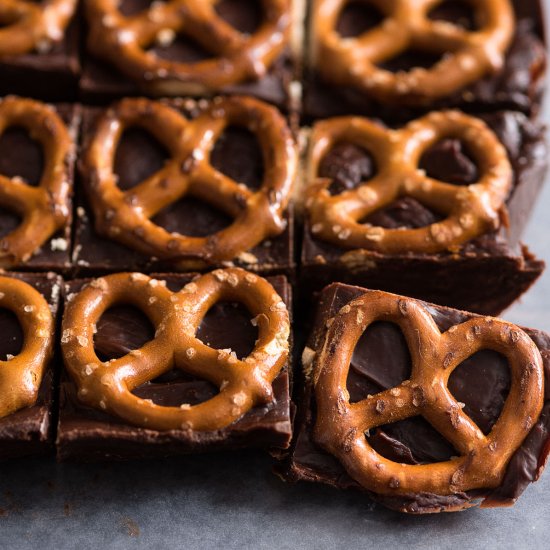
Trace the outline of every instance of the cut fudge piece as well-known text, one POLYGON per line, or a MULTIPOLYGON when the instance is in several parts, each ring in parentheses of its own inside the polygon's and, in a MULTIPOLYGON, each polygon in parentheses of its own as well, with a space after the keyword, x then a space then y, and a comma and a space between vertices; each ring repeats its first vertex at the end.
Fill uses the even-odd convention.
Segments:
POLYGON ((107 110, 90 109, 85 111, 83 125, 84 146, 80 166, 84 193, 80 193, 77 211, 73 260, 80 273, 91 273, 128 270, 151 271, 193 271, 230 262, 264 274, 282 273, 292 276, 294 265, 292 209, 287 208, 296 172, 296 145, 285 120, 274 107, 251 98, 230 97, 205 101, 184 100, 165 103, 142 99, 126 99, 107 110))
POLYGON ((334 280, 404 294, 429 301, 480 313, 497 314, 509 305, 537 279, 544 267, 519 241, 546 173, 547 155, 542 129, 520 113, 502 112, 482 116, 485 123, 460 113, 443 111, 430 114, 397 131, 389 130, 366 119, 346 117, 321 121, 314 126, 311 138, 305 195, 307 216, 304 232, 301 275, 304 288, 314 292, 334 280))
POLYGON ((184 2, 173 0, 167 3, 151 3, 141 0, 123 0, 115 10, 110 2, 88 2, 87 9, 88 35, 87 46, 91 55, 86 58, 80 87, 84 99, 91 102, 105 102, 124 96, 145 94, 159 96, 205 96, 222 93, 251 95, 272 103, 285 110, 291 105, 290 85, 295 73, 292 31, 293 9, 290 0, 276 0, 265 4, 238 0, 223 0, 214 4, 186 6, 184 2), (131 23, 132 29, 142 32, 139 45, 122 41, 131 23))
POLYGON ((117 274, 90 281, 77 280, 66 283, 67 302, 63 325, 62 344, 67 372, 62 375, 57 445, 59 458, 84 460, 137 458, 245 447, 287 448, 291 437, 291 419, 289 349, 289 313, 291 302, 290 287, 282 275, 265 280, 247 271, 234 268, 201 276, 183 275, 157 275, 152 278, 139 274, 117 274), (80 316, 82 302, 93 299, 99 308, 88 308, 91 315, 80 316))
POLYGON ((62 272, 71 267, 70 257, 73 185, 77 135, 80 118, 79 106, 60 105, 53 106, 27 99, 10 96, 0 101, 0 116, 2 123, 0 134, 0 267, 27 270, 53 270, 62 272))
POLYGON ((287 463, 280 469, 288 481, 318 481, 339 488, 363 489, 378 502, 390 508, 412 514, 459 510, 472 506, 496 507, 513 504, 529 483, 539 478, 550 450, 550 336, 537 330, 523 329, 506 322, 390 294, 335 283, 322 292, 315 324, 302 357, 306 391, 299 402, 295 437, 287 463))
POLYGON ((0 276, 0 360, 2 367, 0 410, 0 459, 47 453, 53 449, 53 429, 52 422, 56 357, 54 355, 55 329, 62 279, 53 273, 44 274, 26 273, 11 273, 0 276))
POLYGON ((41 2, 12 2, 10 6, 0 6, 0 95, 15 94, 33 97, 48 101, 70 101, 76 99, 78 91, 78 80, 80 71, 78 35, 77 0, 57 0, 49 3, 47 7, 41 2))
POLYGON ((546 60, 542 11, 539 0, 520 0, 472 4, 450 0, 430 4, 429 13, 425 13, 426 5, 409 2, 411 10, 421 9, 421 16, 399 17, 380 2, 340 1, 315 0, 310 7, 310 47, 304 87, 303 111, 306 119, 323 118, 345 114, 378 116, 386 120, 410 120, 431 109, 456 108, 471 112, 483 112, 506 109, 519 111, 532 115, 539 110, 544 87, 546 60), (476 42, 482 46, 472 46, 476 42))

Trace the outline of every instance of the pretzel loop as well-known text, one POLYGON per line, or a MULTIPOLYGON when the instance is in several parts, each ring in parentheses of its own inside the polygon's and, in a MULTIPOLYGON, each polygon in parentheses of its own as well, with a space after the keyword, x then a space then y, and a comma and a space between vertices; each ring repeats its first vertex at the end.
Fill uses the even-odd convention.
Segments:
POLYGON ((419 302, 379 292, 370 292, 347 305, 337 314, 325 338, 325 344, 315 363, 315 391, 317 406, 317 419, 314 434, 316 441, 338 458, 352 477, 367 489, 385 495, 429 493, 444 495, 476 489, 497 487, 501 483, 509 460, 519 447, 540 415, 543 403, 544 381, 542 360, 538 348, 522 330, 506 322, 495 319, 477 317, 456 326, 441 334, 431 315, 419 302), (346 383, 353 350, 364 331, 375 321, 395 322, 404 334, 412 359, 411 377, 397 386, 355 403, 350 403, 346 383), (466 359, 482 349, 490 349, 500 353, 508 359, 511 371, 511 388, 500 416, 488 435, 484 434, 464 412, 448 389, 448 381, 452 372, 466 359), (371 429, 418 415, 422 416, 453 445, 460 455, 447 461, 420 465, 398 464, 379 455, 370 445, 365 436, 371 429))
POLYGON ((505 149, 491 130, 480 120, 455 111, 433 112, 399 130, 387 130, 365 119, 350 117, 335 118, 317 123, 312 133, 308 177, 310 184, 308 191, 309 218, 313 232, 322 239, 348 249, 363 249, 391 254, 415 252, 432 254, 456 248, 488 231, 498 227, 513 181, 512 169, 505 149), (369 150, 376 162, 378 172, 372 180, 361 183, 357 189, 346 191, 336 196, 331 196, 328 189, 331 183, 329 179, 317 177, 319 166, 323 158, 336 144, 342 142, 354 143, 369 150), (476 162, 480 176, 477 182, 467 186, 457 186, 430 178, 418 167, 422 156, 433 144, 448 138, 455 138, 464 143, 476 162), (444 220, 424 227, 412 229, 407 228, 389 229, 360 222, 371 214, 390 205, 393 201, 408 195, 435 212, 445 216, 444 220))
POLYGON ((0 136, 7 128, 17 126, 25 128, 33 138, 39 141, 43 148, 45 165, 38 187, 32 187, 16 177, 10 178, 0 175, 0 201, 3 206, 17 213, 23 219, 18 227, 0 240, 0 266, 9 267, 28 260, 33 253, 55 233, 67 224, 70 218, 69 205, 70 187, 66 177, 65 164, 73 153, 72 141, 66 126, 53 109, 46 105, 32 100, 9 97, 0 102, 0 136))
POLYGON ((18 0, 3 0, 0 4, 0 57, 5 56, 23 55, 35 49, 39 51, 50 49, 53 42, 58 42, 63 38, 64 32, 76 9, 77 0, 46 0, 40 3, 18 0))
POLYGON ((94 179, 89 195, 95 215, 97 231, 144 253, 161 259, 196 258, 212 263, 231 260, 241 253, 250 249, 266 238, 280 233, 285 229, 284 211, 288 202, 296 167, 296 157, 290 132, 283 118, 272 107, 251 98, 220 98, 194 120, 188 121, 169 106, 143 99, 125 99, 108 111, 99 122, 94 136, 87 150, 85 161, 94 179), (226 127, 233 124, 244 126, 257 135, 264 157, 265 171, 263 184, 256 192, 215 170, 210 163, 210 154, 218 138, 226 127), (161 170, 129 191, 122 191, 117 186, 113 167, 116 150, 124 129, 132 125, 145 127, 170 151, 171 158, 161 170), (215 206, 234 218, 234 222, 228 227, 207 237, 192 237, 169 232, 149 219, 161 210, 187 195, 194 196, 215 206))
POLYGON ((17 317, 23 332, 23 345, 21 351, 15 357, 0 362, 0 419, 25 407, 33 405, 36 401, 44 372, 48 362, 52 354, 54 330, 54 321, 46 300, 30 285, 22 281, 9 277, 0 277, 0 307, 12 311, 17 317))
POLYGON ((385 17, 380 25, 356 37, 342 38, 336 30, 339 15, 350 0, 315 0, 312 15, 312 48, 315 67, 326 80, 337 85, 350 85, 365 91, 381 102, 388 103, 428 104, 439 98, 448 96, 483 77, 487 73, 496 71, 502 66, 505 53, 512 39, 515 27, 514 12, 509 0, 483 0, 471 2, 477 21, 483 22, 480 29, 468 31, 450 22, 429 19, 430 12, 442 0, 426 0, 418 1, 404 0, 383 2, 376 0, 369 0, 385 17), (408 49, 444 54, 442 58, 429 69, 414 67, 407 71, 391 72, 380 67, 380 64, 397 56, 408 49))
POLYGON ((159 5, 153 4, 147 11, 126 18, 118 9, 116 0, 87 0, 87 13, 90 26, 89 47, 94 53, 116 64, 119 69, 155 93, 173 95, 189 94, 202 95, 218 90, 228 85, 261 77, 281 54, 290 34, 290 0, 266 0, 262 2, 263 22, 252 34, 240 33, 220 17, 215 10, 216 0, 171 0, 159 5), (163 59, 150 50, 164 33, 169 33, 170 41, 179 33, 189 36, 214 57, 195 62, 186 62, 163 59))
POLYGON ((273 398, 271 384, 285 364, 288 354, 289 321, 286 307, 271 285, 263 279, 239 269, 226 269, 203 275, 176 293, 172 293, 158 281, 141 274, 116 274, 97 280, 83 290, 68 306, 64 317, 62 344, 66 366, 79 388, 79 398, 90 406, 106 410, 134 424, 159 430, 190 429, 205 431, 221 429, 237 420, 256 405, 271 402, 273 398), (106 309, 120 302, 136 305, 147 314, 156 328, 155 338, 142 347, 117 360, 101 362, 93 349, 93 328, 106 309), (251 354, 240 361, 231 350, 216 350, 201 342, 195 335, 203 318, 211 307, 220 300, 241 301, 258 320, 259 337, 251 354), (195 406, 168 407, 157 405, 132 394, 133 389, 174 368, 178 368, 189 374, 209 381, 220 388, 219 394, 195 406))

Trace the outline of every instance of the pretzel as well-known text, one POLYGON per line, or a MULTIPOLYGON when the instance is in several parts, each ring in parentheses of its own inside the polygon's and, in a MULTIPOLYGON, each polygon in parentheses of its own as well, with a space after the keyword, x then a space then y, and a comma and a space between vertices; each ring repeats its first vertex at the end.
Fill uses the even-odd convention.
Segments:
POLYGON ((543 406, 544 378, 541 354, 533 341, 518 327, 497 319, 476 317, 441 333, 428 311, 420 302, 377 291, 365 294, 342 308, 328 329, 322 349, 314 364, 317 417, 314 433, 315 440, 340 461, 350 475, 366 489, 382 495, 430 493, 444 495, 477 489, 495 488, 501 483, 509 460, 519 447, 537 420, 543 406), (346 382, 352 355, 359 339, 369 325, 376 321, 385 321, 397 324, 401 328, 413 360, 411 377, 397 386, 355 403, 350 403, 346 382), (488 348, 500 353, 508 359, 511 371, 511 388, 500 417, 486 436, 463 411, 448 389, 449 375, 466 359, 482 349, 488 348), (459 456, 443 462, 417 465, 400 464, 384 458, 371 447, 365 436, 372 428, 421 415, 456 448, 459 456))
POLYGON ((214 8, 218 0, 175 0, 152 3, 149 9, 130 17, 124 17, 117 8, 118 0, 88 0, 86 5, 90 31, 88 43, 90 50, 97 55, 115 64, 120 70, 147 90, 160 95, 203 95, 220 89, 225 86, 263 77, 273 63, 282 53, 289 39, 291 27, 290 0, 265 0, 261 2, 264 14, 263 22, 255 32, 249 35, 239 32, 220 17, 214 8), (163 44, 174 40, 178 33, 185 34, 214 56, 203 61, 185 62, 164 60, 150 50, 156 42, 163 44))
POLYGON ((100 121, 85 155, 86 168, 92 174, 89 195, 98 232, 141 252, 161 259, 196 258, 209 263, 229 261, 258 244, 267 237, 281 233, 286 225, 283 214, 289 199, 297 164, 293 140, 284 119, 274 108, 253 98, 219 98, 194 120, 188 121, 177 111, 164 104, 144 99, 124 99, 106 112, 100 121), (244 126, 257 135, 264 157, 265 173, 262 187, 254 192, 213 168, 209 158, 216 141, 226 127, 233 124, 244 126), (125 192, 117 187, 113 166, 116 150, 123 131, 128 126, 144 127, 164 145, 172 156, 162 169, 135 187, 125 192), (227 228, 206 237, 192 237, 169 232, 150 221, 155 214, 188 194, 212 204, 233 218, 234 222, 227 228))
POLYGON ((502 67, 505 54, 511 42, 515 28, 514 12, 509 0, 478 0, 469 3, 475 12, 477 21, 482 22, 480 30, 468 31, 455 24, 445 21, 430 20, 429 13, 442 0, 368 0, 386 17, 381 24, 357 37, 342 38, 336 30, 339 15, 349 0, 314 0, 312 15, 312 41, 313 63, 324 79, 337 85, 352 86, 364 91, 381 102, 400 104, 425 104, 449 95, 480 79, 489 72, 495 72, 502 67), (413 49, 444 54, 441 60, 428 69, 416 67, 408 71, 391 72, 380 67, 382 63, 397 56, 408 49, 413 49))
POLYGON ((505 149, 493 132, 480 120, 455 111, 432 112, 399 130, 389 130, 364 118, 342 117, 319 122, 314 127, 310 143, 308 180, 312 182, 308 188, 306 201, 312 232, 324 240, 348 249, 363 249, 391 254, 408 253, 436 253, 457 248, 464 243, 498 227, 506 208, 505 202, 510 192, 513 181, 512 169, 505 149), (379 173, 355 189, 331 197, 329 190, 331 179, 317 177, 320 161, 338 142, 350 142, 365 148, 374 156, 379 173), (418 167, 423 153, 436 143, 448 137, 462 140, 478 165, 480 176, 476 183, 466 186, 458 186, 430 178, 418 167), (443 220, 424 227, 412 229, 405 228, 391 229, 360 223, 366 217, 403 196, 409 196, 431 209, 447 217, 443 220))
POLYGON ((27 283, 11 277, 0 277, 0 307, 12 311, 17 317, 22 329, 24 337, 23 346, 19 354, 5 361, 0 361, 0 419, 25 407, 32 406, 36 401, 44 372, 52 355, 54 331, 54 321, 47 302, 40 293, 27 283))
POLYGON ((39 141, 43 147, 45 163, 39 186, 35 187, 28 185, 18 177, 10 178, 0 174, 0 205, 17 213, 22 219, 20 225, 10 233, 0 239, 0 267, 9 267, 26 261, 55 233, 70 221, 70 185, 67 177, 66 166, 74 152, 73 144, 68 129, 53 108, 45 104, 31 100, 14 97, 7 97, 0 102, 0 136, 7 128, 16 126, 25 128, 33 138, 39 141))
POLYGON ((266 280, 238 268, 213 271, 194 280, 177 293, 172 293, 161 282, 138 273, 110 275, 92 282, 67 306, 63 322, 62 347, 66 366, 79 388, 78 396, 87 405, 107 411, 135 425, 158 430, 186 430, 209 431, 221 429, 236 421, 256 405, 269 403, 273 400, 272 383, 285 364, 288 356, 289 318, 285 304, 266 280), (156 328, 154 339, 120 359, 101 363, 94 350, 93 337, 95 324, 109 307, 120 302, 137 306, 147 315, 156 328), (259 335, 253 351, 242 361, 232 351, 209 348, 196 337, 196 333, 207 311, 217 302, 225 300, 242 302, 256 318, 259 335), (160 406, 131 394, 132 390, 174 368, 178 368, 191 375, 204 379, 219 387, 219 394, 205 402, 192 406, 185 404, 178 407, 160 406))
POLYGON ((65 30, 76 10, 77 0, 44 0, 38 3, 30 1, 16 0, 1 0, 0 5, 0 56, 22 55, 35 50, 41 53, 49 50, 54 43, 62 40, 65 30))

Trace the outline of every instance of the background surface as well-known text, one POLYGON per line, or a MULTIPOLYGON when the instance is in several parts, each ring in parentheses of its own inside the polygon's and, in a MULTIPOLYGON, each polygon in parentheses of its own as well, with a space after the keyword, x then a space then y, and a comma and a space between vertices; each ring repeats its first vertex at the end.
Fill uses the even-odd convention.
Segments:
MULTIPOLYGON (((340 492, 326 487, 306 484, 288 486, 270 473, 272 460, 260 451, 222 455, 202 456, 138 463, 87 465, 55 464, 52 459, 29 459, 0 464, 0 549, 93 548, 135 549, 146 548, 255 548, 302 549, 399 547, 428 550, 434 549, 529 548, 534 550, 550 548, 550 467, 538 484, 531 485, 513 509, 473 510, 462 513, 417 517, 408 517, 374 506, 361 494, 340 492)), ((515 323, 550 331, 550 268, 533 289, 503 317, 515 323)), ((524 239, 535 253, 550 263, 550 187, 548 183, 542 194, 524 239)), ((550 120, 548 104, 545 119, 550 120)))

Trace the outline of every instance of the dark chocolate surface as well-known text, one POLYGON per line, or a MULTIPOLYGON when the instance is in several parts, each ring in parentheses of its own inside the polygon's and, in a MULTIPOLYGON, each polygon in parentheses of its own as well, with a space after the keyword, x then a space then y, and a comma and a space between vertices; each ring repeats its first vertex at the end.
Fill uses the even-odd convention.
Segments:
MULTIPOLYGON (((449 97, 438 100, 428 107, 398 107, 381 105, 367 97, 363 92, 344 86, 336 87, 324 82, 311 68, 306 75, 304 89, 304 117, 308 120, 350 113, 371 116, 379 116, 387 120, 406 120, 414 118, 427 110, 453 107, 472 112, 485 112, 504 109, 517 110, 529 114, 538 112, 543 91, 546 60, 542 19, 539 0, 513 0, 517 21, 516 35, 507 53, 504 67, 497 73, 486 77, 449 97)), ((353 2, 339 19, 338 30, 344 36, 356 36, 380 22, 380 14, 362 2, 353 2)), ((472 12, 463 1, 450 0, 439 4, 431 13, 431 18, 456 22, 466 28, 476 27, 472 12)), ((396 58, 389 60, 384 66, 388 71, 407 70, 414 66, 430 67, 439 58, 428 52, 407 51, 396 58)))
MULTIPOLYGON (((159 261, 146 256, 116 242, 105 239, 96 234, 93 225, 93 215, 87 204, 84 189, 89 176, 81 165, 82 186, 78 192, 78 208, 75 226, 75 249, 73 259, 80 273, 90 273, 127 270, 158 271, 183 270, 181 262, 159 261)), ((246 130, 238 127, 229 127, 220 137, 211 154, 211 161, 213 166, 236 181, 244 183, 251 189, 257 189, 262 183, 264 160, 255 136, 246 130)), ((128 190, 163 166, 168 154, 154 138, 140 129, 132 128, 124 133, 115 158, 115 172, 119 178, 119 184, 122 189, 128 190)), ((226 214, 204 202, 188 196, 167 207, 154 217, 153 221, 168 230, 191 236, 206 236, 227 227, 233 221, 226 214)), ((287 213, 287 228, 281 235, 265 241, 249 251, 258 261, 250 263, 238 258, 234 260, 235 264, 263 274, 274 274, 283 273, 291 277, 294 269, 293 226, 292 207, 287 213)), ((101 111, 97 109, 86 109, 83 118, 83 142, 88 142, 93 134, 94 124, 101 111)), ((198 113, 196 101, 176 103, 185 115, 193 117, 198 113)), ((191 258, 187 258, 188 270, 206 267, 191 258)))
MULTIPOLYGON (((482 117, 493 130, 507 149, 514 173, 514 185, 507 202, 508 215, 498 231, 488 233, 463 245, 459 251, 431 255, 410 253, 390 256, 371 251, 355 260, 349 260, 350 252, 313 237, 306 223, 302 252, 302 277, 307 287, 316 290, 333 281, 346 282, 408 295, 457 308, 484 313, 499 313, 527 289, 542 272, 543 264, 520 245, 520 238, 543 182, 547 167, 547 154, 542 128, 520 113, 498 112, 482 117), (408 277, 401 276, 405 270, 408 277)), ((332 178, 331 193, 352 189, 376 174, 376 167, 369 153, 350 143, 339 143, 321 162, 319 175, 332 178)), ((431 176, 456 185, 465 185, 477 180, 478 169, 467 149, 457 140, 447 139, 437 144, 423 155, 420 166, 431 176)), ((410 197, 402 197, 384 209, 375 212, 362 221, 392 229, 400 227, 417 228, 442 220, 442 214, 430 210, 410 197)))
MULTIPOLYGON (((161 432, 131 426, 103 412, 83 406, 77 399, 75 385, 65 373, 62 377, 57 445, 59 458, 83 460, 140 458, 245 447, 288 447, 291 435, 290 371, 285 367, 273 384, 275 401, 267 405, 254 408, 234 424, 216 432, 191 432, 177 431, 161 432)), ((108 310, 99 320, 94 341, 96 351, 102 360, 122 356, 132 349, 136 349, 153 336, 153 328, 143 313, 136 314, 136 309, 120 304, 108 310)), ((251 315, 240 305, 222 301, 211 308, 198 330, 198 336, 207 344, 220 349, 231 348, 241 357, 248 355, 257 336, 256 330, 250 322, 251 315)), ((192 377, 177 368, 135 389, 133 393, 162 405, 197 404, 214 396, 218 391, 209 382, 192 377)), ((176 291, 192 279, 192 275, 159 275, 155 277, 165 280, 171 290, 176 291)), ((268 279, 285 302, 291 306, 290 287, 281 276, 268 279)), ((77 292, 85 283, 84 279, 66 283, 68 295, 77 292)))
MULTIPOLYGON (((476 491, 445 497, 426 494, 387 498, 379 495, 370 495, 386 506, 413 513, 438 511, 486 498, 494 504, 509 504, 517 499, 529 483, 536 480, 550 450, 550 336, 540 331, 524 329, 541 351, 545 370, 545 404, 540 418, 510 462, 501 486, 493 491, 476 491)), ((360 339, 352 358, 347 384, 352 402, 395 386, 409 377, 411 365, 409 351, 399 328, 391 323, 377 322, 370 326, 360 339)), ((449 381, 449 388, 454 397, 465 404, 464 410, 484 432, 488 433, 498 418, 509 390, 510 376, 506 359, 495 352, 484 349, 463 362, 453 373, 449 381)), ((422 418, 416 417, 376 429, 369 437, 369 442, 377 451, 388 459, 409 464, 428 463, 446 460, 457 454, 450 444, 422 418)), ((286 474, 293 481, 302 480, 319 481, 343 488, 360 486, 347 474, 337 460, 314 443, 311 431, 315 421, 315 400, 311 385, 307 383, 294 445, 286 474)), ((315 323, 307 345, 314 350, 320 349, 324 337, 326 321, 337 313, 342 306, 366 292, 359 288, 334 283, 322 293, 315 323)), ((472 314, 433 305, 424 304, 442 332, 471 318, 472 314)))

